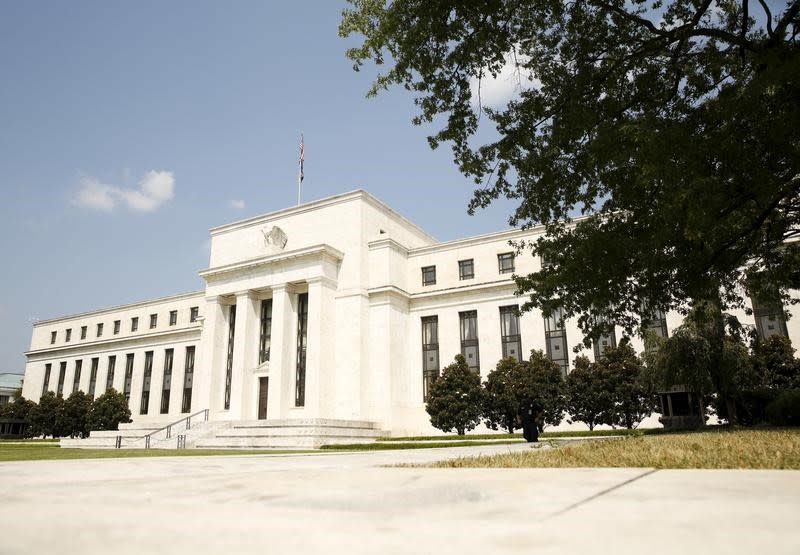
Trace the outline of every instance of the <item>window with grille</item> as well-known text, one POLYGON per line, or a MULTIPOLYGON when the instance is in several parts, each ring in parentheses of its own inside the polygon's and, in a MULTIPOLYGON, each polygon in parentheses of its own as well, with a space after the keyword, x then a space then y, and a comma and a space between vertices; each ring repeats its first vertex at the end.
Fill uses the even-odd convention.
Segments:
POLYGON ((513 358, 519 361, 522 360, 521 355, 521 339, 518 310, 518 305, 500 307, 501 338, 503 358, 513 358))
POLYGON ((499 273, 502 274, 513 273, 515 270, 515 256, 513 252, 498 254, 498 261, 499 273))
POLYGON ((423 376, 423 401, 427 402, 429 397, 430 390, 434 382, 438 378, 440 369, 439 356, 438 327, 438 316, 426 316, 421 319, 422 329, 423 376))
POLYGON ((563 315, 563 309, 559 307, 553 311, 552 315, 545 319, 545 329, 546 351, 547 356, 554 362, 561 367, 562 375, 565 377, 569 369, 569 363, 567 339, 563 315))
POLYGON ((432 285, 436 284, 436 266, 428 266, 421 269, 422 273, 422 285, 425 286, 432 285))
POLYGON ((461 280, 474 279, 474 259, 469 259, 467 260, 462 260, 458 262, 459 266, 459 279, 461 280))
POLYGON ((477 373, 480 371, 478 338, 477 315, 477 311, 472 311, 459 312, 460 322, 461 352, 465 358, 469 368, 477 373))

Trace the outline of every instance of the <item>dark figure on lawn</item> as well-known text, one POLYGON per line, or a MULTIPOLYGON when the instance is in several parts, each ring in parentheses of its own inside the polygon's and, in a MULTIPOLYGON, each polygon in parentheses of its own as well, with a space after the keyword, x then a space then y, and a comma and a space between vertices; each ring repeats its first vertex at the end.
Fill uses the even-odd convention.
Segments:
POLYGON ((527 442, 538 442, 539 428, 542 417, 542 411, 535 403, 528 399, 524 399, 521 403, 520 410, 520 418, 523 431, 523 436, 527 442))

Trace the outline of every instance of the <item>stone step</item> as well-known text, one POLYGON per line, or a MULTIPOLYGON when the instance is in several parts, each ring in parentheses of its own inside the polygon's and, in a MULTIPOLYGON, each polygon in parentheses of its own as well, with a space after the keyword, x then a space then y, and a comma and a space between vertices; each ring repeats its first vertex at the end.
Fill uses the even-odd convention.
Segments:
POLYGON ((356 438, 348 436, 323 438, 306 436, 273 436, 261 437, 257 436, 243 437, 218 436, 196 442, 195 447, 203 449, 226 449, 230 448, 243 449, 259 449, 264 448, 287 449, 314 449, 326 444, 373 443, 375 439, 369 438, 356 438))
POLYGON ((284 419, 264 420, 242 421, 235 421, 232 423, 234 428, 273 427, 302 427, 306 426, 321 427, 328 427, 364 429, 379 429, 378 423, 369 421, 346 420, 315 418, 308 418, 306 419, 284 419))
POLYGON ((317 437, 353 437, 376 438, 384 435, 384 431, 377 429, 335 427, 331 426, 327 427, 318 427, 314 426, 300 427, 291 426, 281 427, 277 427, 271 426, 242 428, 236 426, 222 434, 218 434, 219 437, 306 437, 314 436, 317 437))

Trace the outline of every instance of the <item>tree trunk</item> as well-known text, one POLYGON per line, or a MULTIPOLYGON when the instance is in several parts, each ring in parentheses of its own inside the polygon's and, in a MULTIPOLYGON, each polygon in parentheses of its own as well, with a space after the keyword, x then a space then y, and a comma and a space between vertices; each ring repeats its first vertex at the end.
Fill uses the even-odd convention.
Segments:
MULTIPOLYGON (((735 401, 732 395, 730 380, 726 375, 727 369, 723 368, 724 356, 725 325, 721 308, 721 301, 716 286, 705 296, 695 303, 698 319, 697 324, 699 329, 709 344, 709 364, 708 373, 715 390, 728 411, 728 420, 731 425, 737 422, 735 401)), ((699 402, 702 404, 702 397, 699 402)))

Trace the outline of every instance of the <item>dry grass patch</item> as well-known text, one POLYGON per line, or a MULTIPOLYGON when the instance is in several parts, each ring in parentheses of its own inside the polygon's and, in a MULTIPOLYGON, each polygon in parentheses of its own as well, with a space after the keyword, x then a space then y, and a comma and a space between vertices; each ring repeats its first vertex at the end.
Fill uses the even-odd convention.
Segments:
POLYGON ((650 467, 664 469, 704 468, 709 469, 800 469, 800 429, 780 430, 721 430, 698 433, 676 434, 578 442, 556 446, 552 449, 517 452, 490 456, 470 457, 438 462, 425 466, 440 467, 487 468, 564 467, 650 467))

